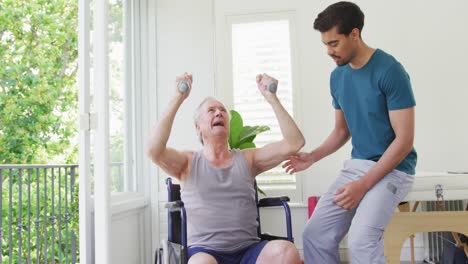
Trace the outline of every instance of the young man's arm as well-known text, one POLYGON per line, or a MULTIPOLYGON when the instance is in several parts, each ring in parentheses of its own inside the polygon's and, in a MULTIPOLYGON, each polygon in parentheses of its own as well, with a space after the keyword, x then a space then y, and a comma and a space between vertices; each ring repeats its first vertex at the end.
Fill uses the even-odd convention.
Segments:
POLYGON ((266 85, 272 80, 278 82, 267 75, 265 74, 257 76, 257 85, 261 93, 272 107, 279 124, 283 138, 282 140, 268 144, 261 148, 249 149, 244 150, 244 153, 251 163, 252 173, 255 176, 278 165, 292 154, 295 153, 301 149, 305 143, 305 140, 301 132, 292 118, 284 108, 275 94, 268 91, 266 85))
MULTIPOLYGON (((156 125, 151 135, 147 151, 148 156, 152 161, 163 169, 168 174, 180 180, 183 180, 187 173, 188 166, 191 153, 187 152, 181 152, 166 146, 172 127, 176 113, 180 106, 190 93, 190 88, 187 92, 183 93, 177 90, 166 111, 156 125)), ((192 80, 192 76, 188 74, 184 74, 176 79, 176 87, 178 81, 185 79, 191 84, 192 80)))
POLYGON ((343 146, 349 139, 350 135, 344 115, 343 111, 340 108, 335 111, 335 127, 326 139, 320 146, 313 150, 309 153, 305 152, 298 153, 289 157, 289 159, 283 166, 286 170, 286 172, 291 174, 309 168, 312 164, 333 153, 343 146))
POLYGON ((338 195, 334 202, 345 209, 351 209, 355 208, 367 191, 395 168, 409 153, 413 147, 415 120, 415 107, 390 111, 389 112, 390 121, 396 137, 373 168, 359 180, 351 183, 337 190, 336 194, 338 195))

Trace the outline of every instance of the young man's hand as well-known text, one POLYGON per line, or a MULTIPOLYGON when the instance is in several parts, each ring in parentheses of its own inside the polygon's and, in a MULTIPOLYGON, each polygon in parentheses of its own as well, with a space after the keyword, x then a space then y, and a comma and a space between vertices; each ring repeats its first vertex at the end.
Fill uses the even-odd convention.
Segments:
POLYGON ((338 189, 335 193, 336 197, 333 202, 344 209, 349 210, 356 208, 359 203, 368 190, 362 182, 358 180, 350 183, 338 189))
POLYGON ((303 152, 299 152, 299 153, 293 155, 284 163, 282 167, 285 168, 286 173, 291 174, 296 173, 294 172, 302 171, 308 168, 313 164, 315 163, 315 160, 310 153, 303 152))

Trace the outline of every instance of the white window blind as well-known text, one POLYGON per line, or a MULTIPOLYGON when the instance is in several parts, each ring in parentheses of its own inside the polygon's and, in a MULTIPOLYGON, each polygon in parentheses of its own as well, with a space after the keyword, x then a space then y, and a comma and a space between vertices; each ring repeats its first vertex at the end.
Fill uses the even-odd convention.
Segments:
MULTIPOLYGON (((291 56, 289 22, 287 19, 232 24, 232 52, 234 109, 240 113, 244 121, 244 125, 265 125, 270 127, 270 131, 259 134, 254 141, 257 147, 261 147, 271 142, 281 140, 282 137, 278 123, 271 107, 263 97, 256 86, 255 77, 258 73, 265 73, 279 80, 277 95, 286 110, 293 116, 293 102, 291 68, 291 56)), ((258 176, 257 181, 260 187, 268 193, 275 190, 296 190, 296 177, 285 173, 283 168, 279 166, 258 176)))

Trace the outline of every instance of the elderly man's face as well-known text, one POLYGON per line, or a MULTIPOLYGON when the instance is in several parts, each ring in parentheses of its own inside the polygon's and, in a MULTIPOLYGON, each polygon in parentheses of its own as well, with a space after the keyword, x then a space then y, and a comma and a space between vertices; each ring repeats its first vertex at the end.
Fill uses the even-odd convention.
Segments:
POLYGON ((200 116, 196 125, 197 132, 201 135, 205 143, 210 137, 221 137, 226 140, 229 136, 230 127, 229 116, 228 112, 224 105, 220 101, 214 100, 209 100, 204 103, 200 110, 200 116))

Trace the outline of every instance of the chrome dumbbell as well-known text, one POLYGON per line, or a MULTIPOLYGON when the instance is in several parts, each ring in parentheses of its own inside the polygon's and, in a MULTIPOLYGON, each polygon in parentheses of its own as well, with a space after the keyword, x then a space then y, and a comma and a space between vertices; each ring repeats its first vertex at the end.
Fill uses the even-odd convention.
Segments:
POLYGON ((188 81, 186 80, 182 80, 178 82, 178 90, 182 93, 184 93, 188 91, 190 86, 189 85, 188 81))
MULTIPOLYGON (((271 93, 276 93, 277 89, 277 83, 274 79, 270 79, 267 84, 266 87, 271 93)), ((256 79, 257 83, 261 82, 263 76, 260 74, 259 73, 256 77, 256 79)))
POLYGON ((267 86, 267 89, 272 93, 276 93, 277 89, 277 84, 274 80, 270 80, 270 81, 267 86))

